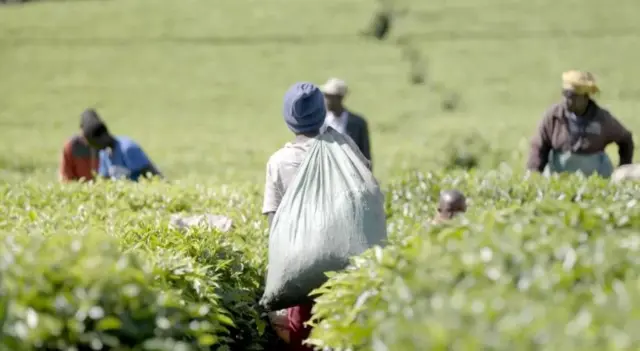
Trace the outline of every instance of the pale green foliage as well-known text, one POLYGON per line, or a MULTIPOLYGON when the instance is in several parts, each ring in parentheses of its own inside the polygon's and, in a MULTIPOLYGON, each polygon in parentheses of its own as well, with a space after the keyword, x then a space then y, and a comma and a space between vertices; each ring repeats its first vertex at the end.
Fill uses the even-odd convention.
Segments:
MULTIPOLYGON (((394 175, 405 177, 386 188, 389 231, 394 244, 382 252, 363 255, 354 271, 336 276, 326 287, 335 287, 320 300, 316 317, 327 316, 314 336, 322 344, 384 349, 458 349, 479 344, 490 350, 531 349, 532 334, 552 350, 620 349, 623 345, 636 346, 637 310, 624 311, 624 286, 631 302, 635 298, 633 250, 638 229, 636 209, 627 205, 638 197, 638 186, 610 188, 604 181, 544 181, 505 174, 404 174, 406 164, 432 170, 474 159, 483 168, 494 168, 499 161, 522 169, 529 139, 543 111, 559 98, 560 72, 571 68, 591 70, 599 77, 603 92, 597 99, 633 131, 640 127, 637 117, 640 45, 637 29, 638 1, 519 1, 503 0, 391 1, 408 14, 396 22, 386 42, 366 42, 356 36, 379 4, 369 0, 233 0, 116 0, 108 1, 50 1, 0 9, 0 183, 0 218, 0 321, 5 321, 0 349, 27 350, 46 342, 86 349, 97 342, 139 345, 150 340, 171 350, 207 348, 207 344, 241 350, 264 347, 271 334, 255 304, 261 292, 266 262, 267 232, 259 211, 266 158, 292 137, 281 118, 282 94, 293 81, 306 80, 321 83, 334 74, 349 82, 348 106, 369 119, 376 175, 387 185, 394 175), (77 129, 79 113, 89 105, 98 108, 115 134, 124 134, 139 142, 164 173, 182 184, 147 184, 51 185, 64 139, 77 129), (432 214, 439 189, 458 187, 470 196, 469 220, 444 228, 422 228, 432 214), (232 216, 238 226, 225 235, 200 230, 185 234, 166 229, 170 213, 181 212, 215 212, 232 216), (439 108, 447 97, 422 85, 409 85, 410 64, 403 57, 402 41, 409 41, 421 58, 427 82, 441 85, 461 98, 454 111, 439 108), (487 282, 488 263, 503 268, 502 279, 544 270, 546 280, 532 280, 524 292, 506 281, 487 282), (85 316, 97 303, 107 315, 136 320, 134 334, 110 317, 94 320, 85 316), (572 319, 571 332, 589 318, 571 303, 580 303, 592 316, 586 332, 560 339, 572 319), (465 266, 464 259, 480 255, 484 247, 491 248, 492 261, 465 266), (55 310, 59 295, 76 294, 62 314, 55 310), (214 178, 233 182, 231 187, 196 185, 214 178), (560 264, 573 251, 577 256, 572 270, 564 271, 560 264), (164 317, 179 320, 166 330, 155 324, 164 317), (488 145, 465 140, 475 130, 488 145), (128 297, 132 284, 139 286, 135 300, 128 297), (63 319, 69 332, 56 334, 63 319), (483 313, 477 312, 476 299, 484 303, 483 313), (488 306, 501 297, 494 313, 488 306), (532 321, 523 326, 518 313, 532 321), (593 232, 583 243, 581 232, 593 232), (237 186, 252 181, 248 190, 237 186)), ((608 151, 616 158, 613 144, 608 151)))
MULTIPOLYGON (((520 349, 607 350, 638 348, 636 308, 640 294, 638 285, 640 233, 639 184, 610 185, 605 179, 572 177, 548 179, 516 173, 505 167, 493 172, 409 173, 384 187, 391 245, 384 249, 374 249, 354 259, 354 266, 336 274, 318 292, 313 340, 318 345, 341 349, 382 350, 413 349, 460 350, 475 349, 506 350, 520 349), (469 212, 447 225, 428 226, 440 190, 458 188, 468 196, 469 212)), ((140 350, 146 346, 156 350, 259 349, 274 347, 272 330, 257 305, 264 283, 267 243, 266 223, 260 212, 260 186, 232 187, 151 182, 138 184, 103 182, 95 184, 52 185, 30 181, 0 185, 1 284, 4 322, 2 344, 13 349, 61 349, 72 346, 82 350, 101 345, 103 350, 140 350), (194 230, 184 233, 167 228, 169 216, 176 212, 226 214, 234 220, 234 228, 228 233, 194 230)))
POLYGON ((640 287, 637 283, 640 270, 640 189, 638 185, 611 186, 603 179, 584 180, 577 177, 548 180, 537 177, 528 178, 506 172, 493 174, 439 175, 418 173, 392 186, 390 192, 391 226, 400 225, 413 231, 393 231, 393 244, 384 249, 375 249, 355 259, 352 269, 335 275, 317 293, 322 293, 314 310, 318 324, 312 335, 315 344, 336 349, 389 350, 466 350, 477 349, 500 350, 594 350, 637 349, 640 345, 636 304, 640 301, 640 287), (439 189, 453 187, 462 190, 470 197, 470 211, 466 216, 443 226, 425 226, 425 215, 431 207, 427 203, 436 199, 439 189))
POLYGON ((1 277, 3 296, 9 302, 3 329, 8 341, 23 351, 32 348, 64 349, 74 346, 80 349, 91 347, 122 350, 154 345, 152 349, 175 350, 208 349, 209 345, 228 345, 240 349, 261 349, 269 339, 266 324, 257 307, 264 275, 266 238, 263 222, 253 200, 257 197, 255 191, 221 187, 217 189, 156 183, 139 184, 100 182, 96 184, 48 185, 28 181, 23 183, 1 185, 0 191, 3 201, 0 207, 1 277), (169 214, 182 211, 223 213, 236 221, 233 233, 219 233, 196 228, 185 233, 167 228, 169 214))

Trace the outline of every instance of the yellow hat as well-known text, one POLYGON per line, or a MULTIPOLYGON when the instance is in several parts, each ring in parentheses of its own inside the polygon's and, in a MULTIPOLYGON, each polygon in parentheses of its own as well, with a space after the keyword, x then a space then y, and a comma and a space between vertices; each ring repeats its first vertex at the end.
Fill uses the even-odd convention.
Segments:
POLYGON ((597 93, 600 91, 596 83, 595 78, 592 73, 588 72, 573 70, 562 73, 562 79, 563 89, 572 91, 578 94, 585 95, 592 95, 597 93))

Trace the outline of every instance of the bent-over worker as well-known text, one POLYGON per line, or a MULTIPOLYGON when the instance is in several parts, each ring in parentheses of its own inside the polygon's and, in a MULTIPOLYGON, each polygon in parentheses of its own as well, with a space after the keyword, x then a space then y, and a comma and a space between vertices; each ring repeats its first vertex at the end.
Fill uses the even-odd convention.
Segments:
POLYGON ((564 73, 562 77, 562 89, 563 100, 551 106, 544 115, 532 140, 527 164, 527 168, 532 171, 543 172, 546 166, 549 173, 572 172, 581 172, 587 176, 596 173, 603 177, 610 177, 613 171, 613 164, 604 149, 610 144, 615 142, 618 146, 620 165, 630 164, 633 158, 634 146, 631 132, 626 128, 608 111, 597 104, 593 99, 593 95, 600 92, 594 77, 591 73, 572 70, 564 73))
MULTIPOLYGON (((64 145, 60 161, 59 170, 59 180, 63 182, 68 182, 84 180, 89 181, 94 178, 94 173, 98 172, 99 161, 98 154, 98 150, 90 146, 88 142, 84 137, 82 132, 81 132, 69 138, 64 145)), ((87 109, 81 114, 80 130, 82 131, 85 122, 86 116, 94 113, 92 109, 87 109)), ((95 118, 100 119, 97 116, 95 118)))
POLYGON ((126 137, 111 135, 105 123, 101 120, 96 111, 92 110, 88 110, 83 116, 83 122, 82 127, 83 135, 90 145, 99 150, 99 167, 98 172, 102 177, 115 179, 124 178, 135 181, 148 174, 155 176, 162 176, 161 174, 143 150, 136 142, 126 137))
POLYGON ((438 203, 437 214, 434 220, 434 223, 441 223, 451 219, 458 215, 458 214, 465 213, 467 209, 466 199, 465 195, 461 191, 455 190, 450 190, 442 191, 438 203))

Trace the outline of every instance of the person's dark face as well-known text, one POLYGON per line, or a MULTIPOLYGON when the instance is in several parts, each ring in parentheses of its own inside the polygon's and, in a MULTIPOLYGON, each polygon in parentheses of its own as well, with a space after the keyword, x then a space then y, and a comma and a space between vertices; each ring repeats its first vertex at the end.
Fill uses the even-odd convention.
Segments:
POLYGON ((332 111, 341 109, 342 107, 343 97, 339 95, 334 95, 326 94, 324 95, 325 99, 325 102, 328 110, 332 110, 332 111))
POLYGON ((83 133, 84 138, 86 139, 89 145, 96 149, 101 150, 109 146, 110 146, 112 139, 107 130, 102 128, 91 133, 83 133))
POLYGON ((446 220, 454 218, 458 214, 466 212, 466 202, 454 202, 452 203, 444 203, 439 206, 437 210, 438 212, 438 217, 442 220, 446 220))
POLYGON ((573 91, 569 90, 563 90, 563 95, 565 103, 568 109, 573 112, 578 114, 582 114, 586 109, 588 105, 589 101, 589 96, 585 94, 577 94, 573 91))

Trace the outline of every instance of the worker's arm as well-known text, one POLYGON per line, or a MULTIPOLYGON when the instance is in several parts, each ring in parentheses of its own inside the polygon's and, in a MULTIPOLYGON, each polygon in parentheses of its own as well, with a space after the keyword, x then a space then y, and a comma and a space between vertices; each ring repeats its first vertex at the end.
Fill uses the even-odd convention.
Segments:
POLYGON ((109 166, 108 166, 106 158, 102 155, 102 152, 99 152, 98 156, 99 158, 99 164, 97 174, 98 177, 102 179, 108 179, 110 178, 109 171, 109 166))
MULTIPOLYGON (((361 142, 360 147, 353 138, 346 134, 343 136, 347 143, 354 153, 358 154, 358 158, 365 164, 368 169, 372 171, 372 163, 370 159, 369 160, 370 154, 370 150, 368 134, 368 130, 365 129, 367 136, 366 142, 361 142), (367 154, 363 153, 366 149, 367 154)), ((361 136, 360 136, 360 141, 365 139, 361 136)), ((362 128, 360 132, 362 134, 362 128)))
POLYGON ((67 142, 64 146, 61 155, 59 167, 59 180, 62 182, 69 182, 78 178, 78 176, 75 171, 74 163, 72 154, 71 149, 71 143, 67 142))
POLYGON ((362 147, 361 145, 363 155, 369 160, 369 167, 371 171, 372 169, 372 158, 371 151, 370 138, 368 124, 363 118, 362 135, 362 147))
POLYGON ((276 168, 277 166, 271 163, 271 159, 267 164, 266 168, 265 187, 263 201, 262 213, 267 216, 269 227, 271 229, 272 222, 276 211, 282 199, 281 192, 279 188, 278 175, 276 168))
POLYGON ((153 176, 161 176, 161 174, 153 164, 145 153, 140 146, 134 144, 129 147, 125 152, 126 162, 130 169, 130 179, 137 180, 141 176, 145 176, 150 173, 153 176))
POLYGON ((632 163, 634 150, 634 145, 632 133, 615 118, 611 114, 608 117, 608 124, 607 129, 610 136, 609 142, 617 143, 618 147, 620 166, 632 163))
POLYGON ((549 114, 545 114, 545 115, 539 124, 530 144, 530 149, 526 168, 532 171, 542 172, 548 163, 549 153, 552 149, 551 138, 551 131, 553 119, 553 116, 549 114))

